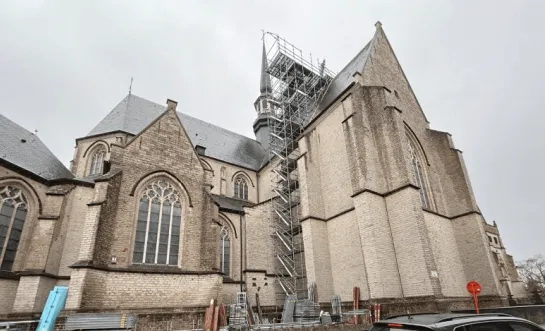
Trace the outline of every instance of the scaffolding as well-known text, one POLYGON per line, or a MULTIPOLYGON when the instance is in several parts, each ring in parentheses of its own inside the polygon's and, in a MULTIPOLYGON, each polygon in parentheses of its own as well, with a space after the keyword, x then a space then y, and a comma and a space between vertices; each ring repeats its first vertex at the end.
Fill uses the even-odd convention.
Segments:
POLYGON ((266 53, 269 74, 271 82, 271 91, 267 91, 270 113, 268 119, 270 132, 269 137, 271 168, 271 181, 272 195, 270 216, 274 246, 274 258, 276 279, 281 290, 277 297, 278 301, 304 300, 308 298, 302 231, 299 219, 299 188, 297 162, 299 156, 298 139, 304 128, 313 117, 323 96, 335 75, 325 67, 325 61, 314 65, 311 56, 310 61, 305 59, 301 50, 275 34, 266 31, 263 37, 271 41, 266 53))

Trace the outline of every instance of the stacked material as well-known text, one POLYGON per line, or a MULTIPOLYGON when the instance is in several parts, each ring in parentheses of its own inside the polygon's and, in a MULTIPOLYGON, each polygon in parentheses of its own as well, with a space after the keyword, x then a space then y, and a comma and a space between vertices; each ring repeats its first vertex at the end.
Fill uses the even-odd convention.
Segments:
POLYGON ((320 316, 320 308, 319 304, 309 300, 297 300, 295 303, 295 308, 293 316, 294 318, 294 322, 311 322, 319 320, 320 316))

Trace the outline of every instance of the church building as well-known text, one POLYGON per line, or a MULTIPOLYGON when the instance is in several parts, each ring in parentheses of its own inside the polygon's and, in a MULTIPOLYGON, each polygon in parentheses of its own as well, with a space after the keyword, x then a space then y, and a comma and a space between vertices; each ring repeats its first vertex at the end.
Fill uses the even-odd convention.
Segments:
MULTIPOLYGON (((273 103, 267 60, 263 54, 259 95, 256 101, 255 140, 185 114, 183 106, 172 100, 154 102, 130 93, 88 133, 78 137, 70 170, 35 135, 0 114, 0 313, 0 317, 33 315, 42 311, 50 290, 59 285, 69 287, 64 312, 112 311, 179 311, 208 307, 211 298, 230 305, 239 291, 245 291, 252 305, 258 292, 261 306, 283 306, 271 219, 271 203, 276 197, 271 189, 271 175, 276 158, 270 156, 270 108, 273 103)), ((523 302, 527 294, 510 255, 506 252, 497 225, 487 223, 479 209, 462 156, 449 133, 432 129, 379 22, 371 40, 332 80, 312 120, 307 124, 298 139, 299 206, 298 213, 302 236, 306 284, 316 284, 318 301, 327 305, 335 294, 344 302, 352 302, 353 287, 360 287, 362 302, 382 303, 392 313, 401 302, 415 312, 472 307, 465 285, 473 279, 482 285, 481 305, 506 305, 510 301, 523 302)))

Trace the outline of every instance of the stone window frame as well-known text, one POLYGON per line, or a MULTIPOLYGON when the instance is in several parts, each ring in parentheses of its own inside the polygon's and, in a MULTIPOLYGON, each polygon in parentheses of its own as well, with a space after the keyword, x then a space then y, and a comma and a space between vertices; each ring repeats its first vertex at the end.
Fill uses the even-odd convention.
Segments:
POLYGON ((222 277, 227 278, 233 278, 236 271, 236 266, 234 266, 234 261, 237 255, 236 249, 238 246, 238 236, 237 231, 233 223, 228 216, 220 212, 219 215, 219 221, 215 223, 217 223, 220 228, 218 235, 220 240, 218 243, 218 249, 220 249, 219 260, 220 271, 223 271, 222 265, 221 246, 221 231, 225 228, 228 233, 229 238, 230 242, 229 263, 230 266, 229 273, 227 273, 222 277))
POLYGON ((243 200, 248 200, 248 195, 249 187, 248 182, 245 177, 246 176, 240 175, 238 175, 233 181, 233 188, 234 192, 233 196, 238 199, 243 200))
POLYGON ((108 153, 108 146, 101 142, 94 146, 88 154, 89 155, 86 168, 86 173, 90 176, 99 176, 103 174, 104 168, 104 163, 107 159, 108 153), (98 156, 100 159, 100 163, 96 164, 98 156))
POLYGON ((242 200, 249 201, 249 196, 250 183, 254 187, 253 181, 251 179, 244 171, 237 171, 232 177, 233 197, 242 200), (243 184, 242 189, 240 184, 243 184))
POLYGON ((219 247, 220 251, 220 271, 223 273, 225 278, 231 278, 232 254, 232 243, 233 243, 232 239, 231 232, 228 225, 224 224, 220 229, 220 243, 219 247), (228 259, 227 264, 228 266, 226 271, 225 269, 225 263, 226 259, 225 258, 226 254, 228 259), (226 243, 228 243, 228 250, 226 253, 226 243))
POLYGON ((409 169, 413 177, 414 184, 416 184, 419 188, 419 195, 421 203, 423 209, 431 210, 435 209, 433 196, 431 190, 428 171, 429 163, 427 162, 427 158, 421 145, 412 130, 406 126, 407 153, 408 155, 409 169))
POLYGON ((30 240, 32 231, 35 225, 35 221, 41 212, 41 201, 37 194, 37 193, 33 186, 24 179, 16 177, 8 177, 0 179, 0 188, 7 186, 13 186, 20 190, 26 199, 27 207, 27 211, 22 232, 19 241, 13 265, 9 272, 17 272, 22 270, 24 266, 30 246, 30 240))
POLYGON ((142 178, 133 190, 134 202, 133 225, 132 238, 131 236, 129 263, 131 265, 136 265, 159 266, 176 268, 181 268, 184 256, 186 240, 185 241, 186 224, 186 220, 190 212, 191 206, 189 195, 185 188, 185 186, 175 177, 166 172, 156 172, 142 178), (160 180, 164 180, 169 182, 179 194, 181 209, 181 214, 179 238, 178 249, 178 257, 177 264, 162 264, 135 262, 134 260, 135 246, 136 241, 138 220, 141 198, 147 186, 160 180))
MULTIPOLYGON (((1 233, 4 237, 0 242, 0 271, 6 271, 11 272, 15 261, 21 238, 28 212, 28 204, 26 196, 21 189, 14 185, 6 185, 4 186, 0 186, 0 216, 2 219, 1 225, 5 219, 7 222, 7 229, 1 233), (8 251, 13 253, 13 255, 8 261, 8 251), (6 209, 11 207, 11 212, 6 209), (18 236, 16 235, 18 230, 18 236)), ((4 230, 5 226, 1 228, 4 230)))

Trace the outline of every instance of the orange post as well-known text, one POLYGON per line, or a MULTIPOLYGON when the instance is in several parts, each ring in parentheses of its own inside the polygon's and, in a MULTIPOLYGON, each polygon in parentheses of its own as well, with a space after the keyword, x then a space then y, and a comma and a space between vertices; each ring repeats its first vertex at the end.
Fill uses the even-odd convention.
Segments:
POLYGON ((481 291, 481 287, 479 283, 475 281, 470 281, 466 286, 467 290, 473 297, 476 313, 479 314, 478 298, 477 297, 478 295, 481 291))

